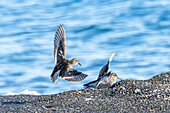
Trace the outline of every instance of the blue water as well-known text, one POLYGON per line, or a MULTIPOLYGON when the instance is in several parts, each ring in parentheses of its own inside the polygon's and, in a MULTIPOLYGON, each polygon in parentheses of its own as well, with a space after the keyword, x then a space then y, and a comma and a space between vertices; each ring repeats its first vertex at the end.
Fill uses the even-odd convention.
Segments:
POLYGON ((53 94, 74 89, 81 89, 83 88, 82 84, 86 83, 96 78, 101 67, 106 64, 108 59, 113 52, 116 52, 116 55, 111 63, 110 69, 123 79, 147 79, 152 77, 157 74, 164 72, 170 71, 170 1, 168 0, 121 0, 114 0, 110 1, 106 0, 97 0, 93 1, 89 0, 59 0, 61 1, 52 0, 48 1, 44 0, 36 0, 32 1, 24 0, 1 0, 0 3, 0 96, 9 92, 17 93, 27 89, 32 91, 36 91, 41 94, 53 94), (72 59, 74 57, 78 58, 83 67, 74 66, 79 70, 89 75, 86 79, 80 82, 68 82, 60 78, 57 85, 51 82, 50 76, 54 66, 53 51, 53 41, 55 32, 60 24, 64 24, 66 31, 66 44, 67 42, 66 54, 68 59, 72 59))

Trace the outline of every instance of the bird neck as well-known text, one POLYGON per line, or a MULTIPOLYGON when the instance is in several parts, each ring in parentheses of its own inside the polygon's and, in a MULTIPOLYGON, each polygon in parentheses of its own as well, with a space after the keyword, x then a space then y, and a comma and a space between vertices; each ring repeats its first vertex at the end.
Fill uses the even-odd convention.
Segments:
POLYGON ((73 60, 69 60, 68 65, 69 68, 73 68, 76 64, 74 64, 73 60))
POLYGON ((110 83, 112 86, 115 82, 116 84, 116 77, 111 77, 110 82, 110 83))

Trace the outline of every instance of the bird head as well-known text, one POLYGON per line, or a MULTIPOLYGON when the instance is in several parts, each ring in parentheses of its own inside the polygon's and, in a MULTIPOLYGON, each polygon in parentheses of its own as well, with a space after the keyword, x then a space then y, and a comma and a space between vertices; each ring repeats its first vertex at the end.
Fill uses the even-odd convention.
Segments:
POLYGON ((73 65, 80 64, 78 65, 82 66, 79 62, 77 58, 74 58, 71 60, 73 65))
POLYGON ((117 78, 120 79, 122 78, 118 77, 116 73, 111 73, 111 77, 113 78, 117 78))

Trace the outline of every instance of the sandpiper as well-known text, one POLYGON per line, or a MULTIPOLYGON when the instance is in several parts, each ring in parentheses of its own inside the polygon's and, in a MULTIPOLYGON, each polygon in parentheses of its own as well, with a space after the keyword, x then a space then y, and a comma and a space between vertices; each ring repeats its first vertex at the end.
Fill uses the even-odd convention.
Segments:
POLYGON ((54 52, 55 66, 53 71, 51 75, 51 77, 52 81, 56 84, 58 80, 58 77, 60 77, 68 81, 80 81, 86 78, 88 75, 85 74, 77 70, 73 69, 72 68, 77 64, 81 65, 76 57, 71 60, 66 59, 65 53, 66 49, 66 43, 65 34, 65 30, 63 25, 60 25, 57 30, 54 38, 54 52))
POLYGON ((108 63, 102 67, 102 68, 99 73, 97 80, 95 80, 86 84, 83 85, 87 88, 89 87, 98 88, 102 88, 113 85, 115 82, 116 84, 116 78, 122 79, 119 77, 118 77, 116 73, 111 73, 111 70, 109 73, 108 70, 110 66, 110 63, 115 55, 115 53, 113 53, 110 57, 108 63))

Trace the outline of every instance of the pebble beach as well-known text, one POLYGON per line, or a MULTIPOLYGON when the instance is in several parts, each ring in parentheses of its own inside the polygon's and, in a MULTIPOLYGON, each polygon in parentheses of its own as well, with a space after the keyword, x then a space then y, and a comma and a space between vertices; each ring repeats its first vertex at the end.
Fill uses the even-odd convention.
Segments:
POLYGON ((142 113, 151 112, 170 112, 169 107, 170 98, 169 100, 170 92, 170 72, 166 72, 155 76, 147 80, 123 80, 114 84, 114 85, 108 88, 100 89, 91 89, 73 90, 56 94, 50 95, 37 95, 39 96, 31 95, 20 95, 4 96, 0 96, 0 112, 28 112, 32 113, 41 112, 93 112, 138 112, 142 113))

